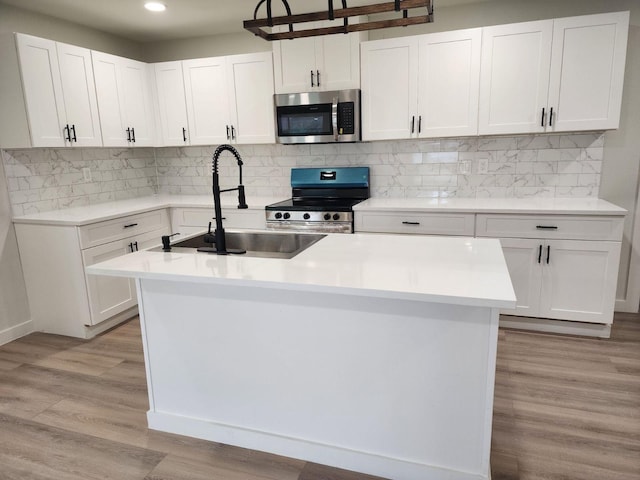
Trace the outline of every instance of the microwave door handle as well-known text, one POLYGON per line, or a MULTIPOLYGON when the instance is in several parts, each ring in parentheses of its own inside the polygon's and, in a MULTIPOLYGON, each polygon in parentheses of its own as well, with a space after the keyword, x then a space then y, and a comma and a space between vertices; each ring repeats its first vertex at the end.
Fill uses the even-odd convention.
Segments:
POLYGON ((334 136, 334 138, 337 142, 338 138, 338 98, 334 96, 332 106, 332 124, 334 136))

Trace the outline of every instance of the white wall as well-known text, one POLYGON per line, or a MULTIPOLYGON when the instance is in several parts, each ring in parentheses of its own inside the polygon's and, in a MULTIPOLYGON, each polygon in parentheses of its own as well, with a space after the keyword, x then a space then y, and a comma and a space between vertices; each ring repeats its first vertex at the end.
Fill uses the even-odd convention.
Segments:
POLYGON ((0 3, 0 34, 6 34, 14 32, 18 32, 41 37, 65 43, 82 46, 87 48, 136 59, 144 60, 142 45, 132 41, 66 21, 42 15, 0 3))
MULTIPOLYGON (((12 223, 4 171, 0 162, 0 345, 26 334, 32 330, 29 309, 15 233, 12 223)), ((0 155, 4 153, 0 150, 0 155)))
POLYGON ((144 50, 146 61, 151 62, 156 62, 197 58, 201 58, 268 51, 272 50, 272 44, 247 32, 242 32, 233 34, 217 35, 148 43, 144 44, 144 50))

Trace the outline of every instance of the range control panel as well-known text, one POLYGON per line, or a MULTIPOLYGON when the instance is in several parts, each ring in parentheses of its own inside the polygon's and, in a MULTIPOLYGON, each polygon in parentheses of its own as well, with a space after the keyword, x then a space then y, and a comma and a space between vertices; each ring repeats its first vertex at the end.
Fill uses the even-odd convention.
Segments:
POLYGON ((273 222, 346 222, 351 223, 353 219, 353 212, 347 212, 315 211, 304 212, 302 211, 266 211, 266 220, 273 222))

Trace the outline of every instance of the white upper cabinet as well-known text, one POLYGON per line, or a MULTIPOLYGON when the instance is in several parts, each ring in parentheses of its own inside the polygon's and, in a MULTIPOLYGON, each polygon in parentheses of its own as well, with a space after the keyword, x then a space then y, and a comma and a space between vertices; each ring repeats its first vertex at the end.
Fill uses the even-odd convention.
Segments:
POLYGON ((481 33, 480 29, 465 30, 367 42, 362 44, 362 111, 363 139, 368 140, 397 139, 423 137, 436 137, 477 134, 477 117, 479 86, 480 47, 481 33))
MULTIPOLYGON (((293 93, 313 91, 325 91, 360 88, 360 44, 366 37, 366 33, 355 32, 347 34, 338 34, 277 41, 273 42, 274 71, 275 79, 275 93, 293 93)), ((343 25, 341 20, 330 21, 310 23, 305 25, 306 29, 343 25)), ((287 25, 276 28, 282 32, 287 31, 287 25)))
POLYGON ((478 108, 481 42, 481 28, 423 35, 419 41, 418 117, 418 137, 438 137, 476 135, 478 130, 478 108))
POLYGON ((101 146, 102 144, 99 115, 90 50, 79 47, 57 43, 58 60, 60 69, 62 89, 67 120, 70 126, 71 144, 81 146, 101 146))
POLYGON ((547 104, 553 20, 549 20, 483 28, 481 78, 481 90, 479 108, 479 134, 504 134, 513 133, 544 132, 545 128, 542 116, 547 104))
POLYGON ((205 145, 231 142, 236 143, 275 143, 273 100, 273 66, 271 52, 183 61, 184 80, 190 136, 190 144, 195 145, 205 145))
POLYGON ((104 146, 123 147, 132 146, 153 146, 155 128, 151 92, 151 78, 149 64, 104 53, 92 51, 92 56, 104 146))
POLYGON ((418 75, 418 43, 416 37, 402 37, 363 43, 361 47, 362 59, 362 132, 363 140, 373 140, 409 138, 416 130, 417 91, 418 75))
POLYGON ((234 131, 234 141, 238 143, 275 143, 275 127, 273 93, 274 95, 273 64, 271 51, 257 54, 238 55, 227 57, 227 68, 228 88, 230 104, 230 118, 234 131))
POLYGON ((163 146, 180 146, 189 144, 189 133, 182 61, 177 61, 170 62, 156 63, 154 69, 157 92, 160 129, 158 137, 159 143, 163 146))
POLYGON ((231 139, 231 128, 228 111, 229 111, 228 101, 225 57, 216 57, 183 61, 184 84, 186 95, 188 118, 190 129, 190 140, 192 145, 203 145, 225 143, 231 139))
POLYGON ((629 12, 595 15, 558 19, 554 21, 554 29, 548 106, 554 109, 554 117, 546 123, 554 130, 561 131, 607 129, 618 129, 622 97, 626 55, 629 18, 629 12))
POLYGON ((31 137, 31 146, 36 147, 93 146, 103 145, 101 141, 93 74, 89 50, 17 33, 16 38, 19 55, 23 87, 31 137))
POLYGON ((479 121, 479 134, 538 133, 560 131, 610 129, 618 127, 622 95, 629 16, 628 12, 620 12, 483 28, 483 35, 479 121))

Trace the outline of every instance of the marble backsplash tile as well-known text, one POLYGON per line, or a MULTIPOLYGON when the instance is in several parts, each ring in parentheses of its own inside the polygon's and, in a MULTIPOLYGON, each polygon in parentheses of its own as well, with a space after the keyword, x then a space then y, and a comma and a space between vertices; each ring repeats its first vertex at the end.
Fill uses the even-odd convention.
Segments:
MULTIPOLYGON (((533 196, 556 197, 598 197, 605 137, 601 131, 588 133, 410 140, 318 145, 237 145, 244 161, 243 180, 248 195, 288 197, 290 193, 290 171, 292 167, 367 166, 371 167, 371 196, 378 197, 517 197, 533 196), (486 164, 486 173, 479 168, 486 164)), ((13 213, 18 215, 159 193, 206 194, 211 192, 211 159, 215 146, 130 149, 33 149, 4 151, 3 156, 13 213), (91 169, 91 181, 85 181, 82 168, 91 169)), ((237 168, 231 155, 224 154, 219 161, 222 187, 234 187, 237 183, 237 168)))
MULTIPOLYGON (((496 197, 553 196, 598 197, 604 145, 604 135, 601 131, 575 134, 568 134, 388 141, 337 145, 238 145, 244 164, 244 183, 248 192, 257 195, 289 196, 290 192, 289 180, 291 167, 356 166, 369 166, 371 170, 371 194, 375 197, 496 197), (487 173, 479 172, 480 160, 487 160, 487 173)), ((156 148, 156 158, 158 166, 158 187, 160 192, 188 194, 207 194, 211 189, 210 166, 214 147, 156 148)), ((220 164, 221 181, 228 187, 236 186, 237 178, 235 163, 230 155, 227 161, 222 156, 220 164)))
POLYGON ((154 150, 150 148, 130 149, 86 148, 60 149, 40 149, 2 150, 2 155, 12 209, 14 215, 21 215, 150 195, 157 192, 157 176, 154 150), (85 178, 84 168, 89 168, 90 179, 85 178))

